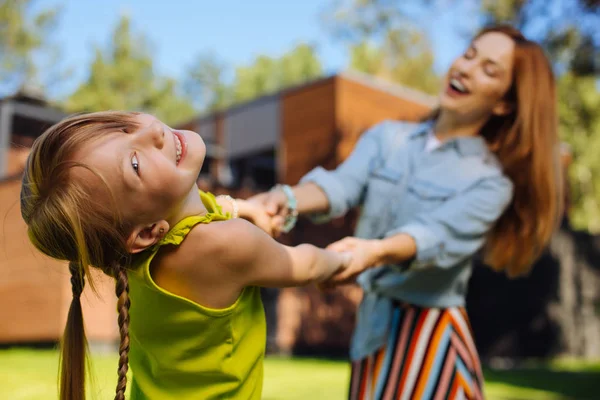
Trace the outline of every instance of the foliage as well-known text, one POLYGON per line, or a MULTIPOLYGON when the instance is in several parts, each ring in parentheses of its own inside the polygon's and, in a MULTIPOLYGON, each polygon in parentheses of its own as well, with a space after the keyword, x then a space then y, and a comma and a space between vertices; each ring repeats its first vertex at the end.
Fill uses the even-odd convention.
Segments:
POLYGON ((303 83, 322 76, 323 70, 314 47, 304 43, 298 45, 280 57, 272 57, 265 55, 258 55, 250 65, 235 68, 233 83, 228 84, 225 79, 229 67, 215 55, 210 53, 201 53, 188 71, 185 79, 188 92, 195 104, 199 105, 203 110, 214 110, 276 92, 284 88, 303 83))
POLYGON ((193 108, 185 98, 178 93, 177 82, 173 79, 160 76, 155 71, 151 53, 143 35, 135 36, 132 31, 129 17, 122 17, 113 33, 111 42, 107 50, 103 51, 97 47, 95 51, 95 56, 90 66, 90 72, 86 81, 81 84, 69 98, 66 104, 68 110, 77 112, 84 111, 88 112, 112 109, 117 110, 133 110, 149 112, 168 123, 175 123, 188 118, 194 114, 193 108))
POLYGON ((203 52, 197 55, 193 63, 188 67, 184 81, 184 85, 187 96, 197 109, 204 110, 212 110, 224 108, 231 104, 233 100, 231 87, 226 83, 225 78, 227 67, 226 63, 219 59, 217 55, 211 52, 203 52))
POLYGON ((559 114, 561 136, 570 146, 573 156, 573 160, 569 173, 571 195, 574 206, 571 213, 571 220, 574 226, 580 227, 593 232, 600 232, 600 183, 598 179, 600 175, 600 93, 597 87, 597 78, 592 76, 580 77, 570 72, 562 76, 558 82, 559 114))
POLYGON ((350 68, 418 89, 428 93, 436 93, 439 89, 440 80, 433 70, 434 56, 428 37, 422 28, 414 24, 415 10, 404 3, 385 0, 354 0, 352 1, 337 1, 325 16, 325 22, 334 35, 346 43, 350 49, 350 68))
POLYGON ((35 86, 39 89, 43 89, 43 85, 49 85, 59 82, 62 78, 61 73, 56 69, 57 63, 58 49, 51 41, 53 29, 58 21, 59 9, 46 9, 33 13, 34 0, 0 0, 0 95, 11 94, 26 86, 35 86))

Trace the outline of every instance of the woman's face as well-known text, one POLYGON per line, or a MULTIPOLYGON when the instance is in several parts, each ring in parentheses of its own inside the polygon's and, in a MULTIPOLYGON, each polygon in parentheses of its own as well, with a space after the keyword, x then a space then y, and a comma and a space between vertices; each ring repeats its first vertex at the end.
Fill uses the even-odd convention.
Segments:
POLYGON ((475 39, 466 51, 452 63, 444 80, 444 85, 440 94, 440 107, 442 111, 448 111, 464 120, 471 121, 486 120, 493 115, 504 115, 510 113, 515 106, 505 101, 505 96, 512 85, 515 43, 509 36, 498 32, 488 32, 475 39))

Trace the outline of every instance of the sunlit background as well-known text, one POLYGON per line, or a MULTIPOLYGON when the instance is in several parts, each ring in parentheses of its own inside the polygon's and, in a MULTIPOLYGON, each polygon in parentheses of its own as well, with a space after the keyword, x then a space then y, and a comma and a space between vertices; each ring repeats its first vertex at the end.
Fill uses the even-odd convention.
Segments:
MULTIPOLYGON (((478 263, 470 284, 468 308, 485 371, 487 393, 491 399, 597 399, 600 374, 600 28, 600 1, 590 0, 424 0, 186 1, 152 1, 0 0, 0 311, 0 399, 56 399, 57 343, 63 328, 70 295, 67 267, 38 255, 28 244, 18 205, 19 180, 29 145, 48 125, 73 112, 116 109, 149 111, 173 126, 193 128, 209 143, 209 155, 198 182, 208 190, 246 196, 281 182, 293 183, 314 165, 335 165, 350 151, 360 133, 383 118, 418 119, 434 106, 441 75, 479 29, 489 23, 509 22, 543 45, 552 61, 557 79, 559 124, 568 197, 565 218, 552 243, 529 277, 511 282, 478 263)), ((361 295, 351 287, 327 295, 310 288, 263 291, 269 326, 264 399, 343 399, 350 374, 345 359, 355 305, 361 295)), ((116 383, 116 320, 112 284, 104 279, 100 299, 88 292, 85 308, 92 353, 94 385, 91 391, 98 399, 109 398, 116 383)), ((352 231, 351 218, 318 228, 300 222, 295 233, 282 239, 288 243, 311 242, 322 246, 352 231)))

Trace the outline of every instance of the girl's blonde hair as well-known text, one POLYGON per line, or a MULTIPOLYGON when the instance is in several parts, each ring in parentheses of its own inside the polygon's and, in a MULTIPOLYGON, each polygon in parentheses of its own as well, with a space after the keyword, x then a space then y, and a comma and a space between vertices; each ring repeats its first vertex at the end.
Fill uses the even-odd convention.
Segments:
POLYGON ((84 164, 74 160, 74 154, 84 145, 116 131, 130 132, 137 128, 135 113, 115 112, 101 112, 72 116, 49 128, 34 143, 28 158, 22 184, 21 197, 21 213, 28 227, 28 236, 35 247, 48 256, 69 262, 73 296, 61 345, 60 400, 79 400, 85 398, 85 361, 87 349, 80 298, 86 275, 92 288, 89 272, 90 267, 98 268, 116 280, 116 294, 118 298, 118 319, 120 334, 118 381, 115 399, 124 399, 128 366, 129 338, 129 305, 127 267, 130 261, 125 242, 133 227, 119 215, 117 203, 107 183, 100 174, 84 164), (91 179, 76 176, 72 173, 78 168, 88 171, 91 179), (111 201, 102 201, 98 191, 105 191, 111 201))

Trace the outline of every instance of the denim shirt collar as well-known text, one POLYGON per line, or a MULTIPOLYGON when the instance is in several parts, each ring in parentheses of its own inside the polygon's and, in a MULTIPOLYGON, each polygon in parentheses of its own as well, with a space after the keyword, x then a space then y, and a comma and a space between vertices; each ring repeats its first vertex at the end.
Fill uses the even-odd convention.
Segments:
MULTIPOLYGON (((454 148, 462 157, 475 156, 485 156, 490 152, 484 138, 479 135, 476 136, 466 136, 454 138, 444 142, 440 148, 440 149, 449 148, 454 148)), ((414 130, 409 135, 412 140, 423 138, 433 129, 434 123, 433 119, 422 123, 414 130)))

